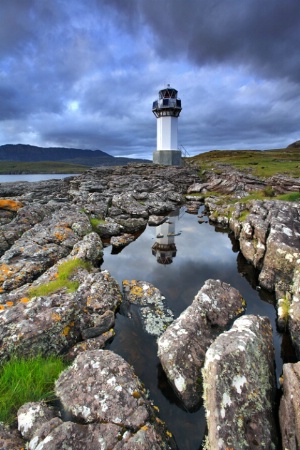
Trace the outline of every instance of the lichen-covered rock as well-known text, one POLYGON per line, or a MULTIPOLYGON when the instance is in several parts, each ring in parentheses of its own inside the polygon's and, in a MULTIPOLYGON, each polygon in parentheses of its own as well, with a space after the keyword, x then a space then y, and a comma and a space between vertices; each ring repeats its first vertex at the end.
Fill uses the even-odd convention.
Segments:
POLYGON ((32 402, 24 404, 20 407, 17 413, 18 421, 18 429, 25 440, 30 440, 37 429, 50 420, 55 417, 54 411, 47 406, 46 403, 40 402, 32 402))
POLYGON ((204 404, 206 412, 208 431, 206 448, 224 450, 229 448, 240 449, 260 449, 277 450, 277 436, 274 415, 275 393, 274 356, 272 329, 268 318, 256 316, 244 316, 236 320, 231 330, 223 333, 215 340, 207 351, 203 370, 204 390, 204 404))
POLYGON ((298 450, 300 439, 300 411, 299 407, 300 401, 300 362, 297 363, 293 364, 288 363, 283 365, 283 395, 280 402, 279 417, 282 440, 282 448, 290 450, 298 450))
POLYGON ((293 282, 292 293, 291 297, 288 292, 285 295, 283 300, 285 304, 285 315, 288 317, 285 317, 285 322, 287 323, 290 334, 297 358, 300 359, 300 264, 296 268, 293 282), (292 301, 287 304, 290 300, 292 301))
MULTIPOLYGON (((76 292, 69 293, 62 289, 46 296, 36 296, 31 301, 27 294, 31 286, 25 286, 8 297, 5 305, 0 305, 0 359, 5 360, 12 354, 23 355, 50 354, 58 354, 69 351, 79 341, 104 334, 114 325, 114 313, 122 298, 118 283, 110 275, 107 271, 89 273, 86 269, 80 268, 73 276, 73 280, 78 280, 79 286, 76 292)), ((33 287, 48 283, 51 276, 55 279, 55 266, 36 281, 33 287)), ((111 336, 105 335, 101 341, 103 345, 111 336)))
POLYGON ((158 355, 164 370, 177 395, 183 402, 186 408, 193 409, 201 404, 202 396, 202 381, 201 370, 204 364, 206 350, 218 335, 228 328, 234 319, 244 312, 245 302, 239 292, 229 285, 218 280, 207 280, 204 285, 195 297, 192 304, 172 323, 158 340, 158 355))
POLYGON ((74 245, 72 252, 70 254, 71 257, 76 257, 82 259, 82 260, 91 262, 93 265, 97 265, 102 260, 103 254, 103 245, 101 240, 98 234, 94 232, 91 232, 83 237, 83 239, 74 245))
POLYGON ((1 450, 19 450, 25 447, 25 441, 22 439, 18 430, 11 428, 7 425, 3 424, 5 423, 0 422, 0 446, 1 450))
POLYGON ((130 318, 130 304, 138 305, 143 326, 148 333, 155 336, 160 336, 170 324, 173 320, 173 314, 170 309, 166 307, 165 299, 157 288, 150 283, 144 281, 130 280, 123 280, 122 283, 123 287, 124 305, 127 306, 127 314, 130 318))
POLYGON ((110 341, 115 335, 114 329, 111 329, 94 338, 90 338, 84 341, 78 343, 73 346, 68 352, 68 353, 64 355, 64 360, 68 362, 72 362, 79 354, 86 351, 103 349, 108 341, 110 341))
MULTIPOLYGON (((118 449, 138 449, 143 448, 156 449, 175 449, 176 445, 167 431, 159 420, 156 420, 153 406, 147 398, 145 389, 140 381, 136 376, 131 366, 118 355, 106 350, 99 350, 95 351, 87 351, 79 355, 71 366, 61 374, 55 385, 55 391, 65 410, 71 414, 77 422, 79 421, 83 424, 91 424, 98 427, 103 425, 101 432, 104 443, 107 438, 116 439, 109 444, 109 448, 118 449), (112 428, 109 432, 104 426, 112 428)), ((93 436, 95 430, 90 434, 93 436)))
POLYGON ((35 226, 24 233, 20 239, 13 244, 11 248, 4 253, 0 260, 0 292, 10 291, 24 284, 32 281, 60 259, 67 256, 82 236, 77 235, 78 227, 77 225, 73 231, 73 225, 81 222, 80 234, 84 229, 87 235, 91 230, 91 226, 86 215, 74 208, 69 207, 60 209, 48 219, 46 219, 41 223, 36 224, 35 226))
POLYGON ((0 351, 0 360, 7 360, 11 354, 22 356, 42 354, 59 354, 72 346, 80 339, 81 333, 81 325, 79 319, 83 312, 83 306, 78 303, 72 294, 55 294, 50 297, 35 297, 34 300, 27 302, 21 302, 5 310, 0 312, 0 338, 1 342, 0 351))
POLYGON ((91 450, 108 449, 114 449, 121 435, 120 427, 113 424, 91 424, 87 425, 71 422, 62 422, 60 419, 56 418, 39 429, 36 434, 29 443, 29 450, 36 450, 45 449, 50 450, 65 449, 80 450, 87 449, 91 450))
POLYGON ((90 313, 104 314, 108 310, 115 311, 122 301, 122 296, 119 285, 116 280, 112 277, 108 271, 104 270, 104 271, 88 274, 79 287, 76 293, 77 300, 85 303, 87 308, 90 313))

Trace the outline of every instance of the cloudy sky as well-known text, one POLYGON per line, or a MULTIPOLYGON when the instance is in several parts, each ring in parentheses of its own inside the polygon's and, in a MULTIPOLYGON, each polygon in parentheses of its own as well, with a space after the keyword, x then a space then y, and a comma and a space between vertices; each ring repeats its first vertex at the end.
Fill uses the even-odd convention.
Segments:
POLYGON ((21 143, 44 146, 59 146, 102 150, 114 156, 123 156, 152 158, 152 152, 156 147, 156 121, 151 109, 160 89, 168 83, 178 90, 183 108, 179 121, 178 141, 191 155, 214 149, 261 149, 283 147, 300 138, 300 0, 47 0, 0 0, 0 144, 21 143))

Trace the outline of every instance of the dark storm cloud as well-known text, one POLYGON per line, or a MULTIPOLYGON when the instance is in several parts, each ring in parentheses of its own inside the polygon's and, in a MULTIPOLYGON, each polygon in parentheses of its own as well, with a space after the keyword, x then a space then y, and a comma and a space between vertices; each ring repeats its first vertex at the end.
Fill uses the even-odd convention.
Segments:
POLYGON ((156 124, 150 108, 160 88, 169 82, 178 89, 183 103, 183 111, 179 121, 179 142, 193 153, 214 148, 267 148, 287 145, 298 138, 300 118, 300 59, 297 54, 300 43, 300 2, 296 0, 275 0, 263 2, 259 0, 121 0, 78 0, 71 2, 60 0, 45 2, 38 0, 0 0, 0 137, 0 144, 22 142, 38 145, 60 145, 103 150, 115 155, 146 154, 150 157, 155 146, 156 124))
POLYGON ((300 82, 300 59, 297 53, 300 46, 300 3, 296 0, 276 0, 263 2, 259 0, 229 0, 225 1, 217 0, 208 1, 204 0, 175 0, 162 2, 158 0, 127 1, 109 0, 109 4, 118 12, 122 24, 126 23, 130 31, 134 25, 145 23, 152 29, 154 44, 159 55, 163 58, 170 59, 184 56, 201 66, 207 64, 230 62, 238 65, 242 64, 254 71, 258 71, 270 77, 284 76, 300 82))

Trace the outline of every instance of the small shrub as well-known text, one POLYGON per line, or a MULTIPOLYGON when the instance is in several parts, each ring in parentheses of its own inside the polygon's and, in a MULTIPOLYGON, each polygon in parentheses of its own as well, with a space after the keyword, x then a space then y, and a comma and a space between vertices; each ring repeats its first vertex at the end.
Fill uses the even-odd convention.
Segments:
POLYGON ((67 367, 61 358, 51 356, 44 359, 41 355, 36 357, 27 359, 23 358, 19 359, 15 357, 5 364, 0 370, 0 422, 11 423, 15 419, 16 413, 20 406, 27 402, 38 401, 43 400, 50 401, 55 399, 54 389, 54 382, 62 371, 67 367))

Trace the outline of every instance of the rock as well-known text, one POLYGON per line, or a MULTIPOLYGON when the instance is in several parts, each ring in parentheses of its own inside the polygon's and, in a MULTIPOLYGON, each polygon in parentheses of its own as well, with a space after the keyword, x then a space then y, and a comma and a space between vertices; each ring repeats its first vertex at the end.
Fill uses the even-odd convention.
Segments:
POLYGON ((164 216, 151 215, 150 217, 149 215, 148 224, 150 226, 157 226, 163 223, 168 219, 164 216))
POLYGON ((173 312, 165 306, 165 297, 163 297, 158 289, 150 283, 142 281, 132 280, 122 280, 124 298, 123 303, 128 306, 127 308, 127 314, 131 317, 130 308, 130 304, 134 304, 139 306, 140 316, 145 330, 150 334, 156 336, 160 336, 170 324, 173 320, 173 312))
POLYGON ((94 338, 90 338, 82 342, 75 344, 64 356, 64 360, 68 362, 72 362, 79 354, 86 351, 103 349, 108 341, 110 341, 115 335, 114 329, 111 329, 98 336, 94 338))
POLYGON ((208 434, 205 448, 225 450, 229 448, 240 449, 277 449, 277 436, 274 415, 275 393, 274 354, 271 324, 267 318, 256 316, 244 316, 236 320, 231 330, 223 333, 215 340, 207 351, 203 370, 204 390, 204 404, 206 411, 208 434))
POLYGON ((19 450, 23 448, 25 448, 25 442, 21 437, 18 431, 18 430, 11 428, 7 425, 3 424, 5 423, 0 422, 0 446, 1 450, 19 450))
MULTIPOLYGON (((84 352, 77 357, 72 366, 64 371, 56 382, 55 389, 56 394, 60 399, 65 410, 70 413, 76 422, 81 421, 81 430, 73 422, 67 426, 78 431, 89 433, 91 441, 96 433, 102 436, 102 441, 98 441, 98 447, 89 446, 88 448, 99 448, 99 442, 103 444, 108 440, 110 448, 119 449, 137 449, 141 448, 158 449, 175 449, 176 445, 160 420, 156 420, 155 411, 151 403, 146 397, 146 391, 139 379, 135 375, 131 366, 118 355, 106 350, 84 352)), ((52 440, 48 434, 48 440, 52 440)))
POLYGON ((158 340, 158 355, 164 370, 174 390, 187 409, 193 409, 199 406, 202 400, 202 379, 201 370, 204 364, 206 351, 216 337, 230 326, 233 320, 244 311, 245 303, 239 292, 229 285, 218 280, 207 280, 194 299, 192 304, 172 323, 158 340))
POLYGON ((292 289, 292 296, 287 292, 284 297, 285 309, 285 322, 288 326, 288 328, 292 341, 295 351, 298 360, 300 357, 300 267, 298 266, 295 272, 292 289))
POLYGON ((112 277, 108 271, 104 270, 105 271, 88 274, 79 287, 76 293, 76 298, 78 302, 85 304, 88 311, 92 314, 103 314, 108 310, 115 311, 122 301, 122 296, 119 285, 116 280, 112 277))
POLYGON ((81 239, 83 231, 87 234, 92 230, 89 222, 87 216, 76 209, 66 208, 60 210, 48 219, 44 219, 43 224, 38 223, 31 229, 25 232, 19 240, 13 244, 11 248, 4 253, 0 260, 0 292, 10 291, 24 284, 32 281, 60 259, 68 255, 71 251, 76 243, 81 239), (75 223, 75 230, 80 229, 80 236, 72 228, 75 223))
POLYGON ((117 248, 122 247, 124 247, 128 245, 136 239, 134 235, 126 233, 120 236, 112 237, 110 241, 111 245, 117 248))
MULTIPOLYGON (((63 290, 41 297, 34 297, 31 301, 23 290, 23 298, 20 294, 16 305, 11 302, 6 302, 6 307, 0 312, 0 337, 1 341, 0 352, 0 359, 7 360, 12 353, 17 355, 58 354, 66 352, 83 338, 87 338, 105 333, 113 324, 114 312, 122 300, 120 289, 118 284, 107 271, 90 273, 85 269, 80 268, 78 272, 73 274, 73 280, 78 280, 79 288, 73 293, 68 293, 63 290), (8 308, 7 303, 13 304, 8 308)), ((39 278, 49 282, 49 273, 56 274, 52 267, 49 272, 39 278)), ((19 295, 15 294, 8 298, 15 300, 19 295)), ((41 280, 37 280, 36 285, 40 286, 41 280)), ((103 344, 109 338, 104 337, 103 344)))
POLYGON ((32 402, 24 404, 20 407, 17 413, 18 421, 18 429, 25 440, 29 440, 32 438, 36 430, 49 421, 55 417, 54 411, 47 406, 46 403, 40 402, 32 402))
POLYGON ((82 337, 84 340, 96 337, 101 335, 106 332, 111 328, 114 326, 115 318, 114 312, 108 309, 105 313, 100 316, 96 316, 95 318, 95 322, 96 322, 94 327, 84 329, 82 332, 82 337))
POLYGON ((282 449, 297 450, 300 439, 300 415, 299 404, 300 400, 299 396, 300 388, 300 362, 293 364, 289 363, 283 365, 283 395, 280 401, 279 416, 280 425, 282 441, 282 449))

